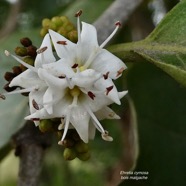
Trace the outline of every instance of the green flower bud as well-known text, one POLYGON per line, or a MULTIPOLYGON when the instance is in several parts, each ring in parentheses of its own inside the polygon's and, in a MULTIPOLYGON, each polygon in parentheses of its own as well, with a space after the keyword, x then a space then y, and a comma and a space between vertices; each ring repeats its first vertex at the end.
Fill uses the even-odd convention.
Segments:
POLYGON ((41 120, 39 126, 40 131, 43 132, 48 132, 53 131, 53 124, 51 120, 49 119, 43 119, 45 120, 41 120))
POLYGON ((83 141, 79 141, 79 142, 75 144, 75 149, 78 154, 81 153, 85 153, 89 151, 89 147, 88 144, 84 143, 83 141))
POLYGON ((63 22, 61 18, 58 16, 56 16, 52 18, 51 21, 58 27, 62 26, 63 22))
POLYGON ((69 22, 69 19, 65 16, 61 16, 60 18, 62 21, 62 25, 63 25, 69 22))
POLYGON ((42 20, 42 26, 48 28, 51 22, 51 20, 47 18, 46 18, 42 20))
POLYGON ((87 153, 83 153, 77 154, 77 156, 80 160, 85 161, 89 160, 91 156, 90 152, 85 152, 87 153))
POLYGON ((76 158, 76 153, 73 149, 67 148, 65 148, 64 151, 63 155, 65 160, 72 160, 76 158))
POLYGON ((67 37, 67 32, 64 27, 60 27, 57 32, 61 35, 64 35, 62 36, 67 37))
POLYGON ((68 36, 69 40, 75 43, 78 41, 78 35, 76 30, 71 30, 73 31, 68 32, 68 36))
POLYGON ((20 43, 25 47, 27 47, 31 45, 32 45, 32 41, 28 38, 26 37, 21 39, 20 38, 20 43))
POLYGON ((73 30, 74 30, 74 25, 70 22, 67 23, 63 25, 63 26, 67 32, 69 32, 73 30))
POLYGON ((24 60, 23 61, 30 65, 34 66, 34 59, 31 57, 26 57, 22 59, 24 60))
POLYGON ((49 27, 48 28, 54 31, 57 31, 57 27, 55 23, 54 22, 50 22, 49 27))
POLYGON ((46 28, 42 28, 40 31, 40 36, 43 37, 48 33, 48 29, 46 28))
POLYGON ((15 51, 16 55, 21 56, 22 56, 22 57, 27 55, 27 49, 24 47, 16 47, 14 51, 15 51))

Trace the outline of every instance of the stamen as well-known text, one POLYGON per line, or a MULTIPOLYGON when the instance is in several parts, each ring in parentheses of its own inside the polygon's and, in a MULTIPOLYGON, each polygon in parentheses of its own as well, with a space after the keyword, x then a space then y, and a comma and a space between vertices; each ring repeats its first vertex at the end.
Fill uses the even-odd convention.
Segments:
POLYGON ((75 15, 76 18, 77 16, 77 26, 78 38, 78 42, 81 42, 81 38, 80 33, 81 32, 80 25, 80 17, 82 13, 82 10, 79 10, 75 15))
POLYGON ((102 139, 104 139, 106 141, 113 141, 113 138, 110 136, 109 135, 108 131, 104 130, 106 131, 100 135, 102 135, 102 139))
MULTIPOLYGON (((70 111, 71 113, 71 109, 69 109, 69 112, 66 117, 66 122, 65 123, 63 135, 60 141, 63 141, 65 138, 69 127, 70 121, 70 113, 71 115, 70 111)), ((59 142, 58 143, 59 145, 59 142)), ((61 143, 60 142, 60 144, 61 144, 61 143)))
POLYGON ((112 90, 114 86, 109 86, 111 87, 107 87, 106 90, 106 95, 108 95, 111 90, 112 90))
POLYGON ((47 46, 42 48, 41 48, 36 51, 38 55, 39 54, 40 54, 47 50, 48 47, 47 46))
POLYGON ((0 98, 4 100, 7 98, 2 94, 0 94, 0 98))
POLYGON ((93 122, 96 128, 102 133, 106 132, 105 131, 100 123, 94 114, 88 106, 84 105, 84 106, 89 114, 92 118, 94 122, 93 122))
POLYGON ((87 93, 89 97, 93 100, 94 100, 95 96, 96 98, 95 94, 90 91, 87 93))
POLYGON ((13 57, 13 58, 24 66, 33 71, 36 72, 38 71, 38 69, 26 63, 19 58, 11 54, 9 51, 5 50, 5 54, 6 56, 10 56, 13 57))
POLYGON ((124 67, 121 68, 121 69, 117 71, 117 73, 116 77, 120 76, 124 70, 124 67))
POLYGON ((66 45, 67 45, 67 41, 57 41, 57 44, 66 45))
POLYGON ((62 130, 64 127, 65 123, 64 122, 64 118, 61 118, 61 124, 59 124, 58 129, 58 130, 62 130))
POLYGON ((78 64, 76 63, 70 68, 77 68, 78 66, 78 64))
POLYGON ((32 103, 33 107, 37 110, 39 110, 39 106, 35 100, 34 98, 32 101, 32 103))
POLYGON ((79 10, 75 15, 75 17, 80 17, 82 13, 82 10, 79 10))
POLYGON ((108 79, 108 76, 110 72, 109 71, 105 74, 103 74, 103 76, 105 80, 108 79))
POLYGON ((100 46, 100 48, 102 48, 111 40, 118 30, 121 25, 122 24, 118 21, 115 23, 116 27, 112 33, 110 35, 100 46))

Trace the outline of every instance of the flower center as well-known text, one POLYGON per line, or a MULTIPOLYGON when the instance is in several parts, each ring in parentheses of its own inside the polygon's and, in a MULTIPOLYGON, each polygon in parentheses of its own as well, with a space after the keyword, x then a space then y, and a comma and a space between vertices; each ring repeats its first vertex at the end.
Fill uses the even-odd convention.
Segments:
POLYGON ((81 91, 76 85, 73 89, 69 89, 69 94, 73 97, 78 97, 80 95, 81 91))

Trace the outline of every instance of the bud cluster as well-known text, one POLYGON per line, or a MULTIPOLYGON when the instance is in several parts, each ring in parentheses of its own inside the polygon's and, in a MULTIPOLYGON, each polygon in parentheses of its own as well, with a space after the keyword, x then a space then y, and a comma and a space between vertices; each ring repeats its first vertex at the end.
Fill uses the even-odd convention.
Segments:
MULTIPOLYGON (((89 146, 81 140, 78 134, 75 129, 69 129, 66 137, 62 143, 60 143, 64 148, 64 150, 63 155, 65 160, 72 160, 76 158, 76 157, 83 161, 85 161, 89 159, 90 157, 89 146)), ((41 132, 56 132, 57 134, 60 139, 63 133, 63 130, 58 130, 58 126, 60 122, 60 119, 56 119, 58 118, 54 119, 45 119, 40 121, 39 128, 41 132)))
POLYGON ((65 16, 56 16, 51 19, 46 18, 42 20, 42 29, 40 31, 40 35, 43 37, 47 34, 49 29, 50 29, 57 32, 73 42, 76 43, 78 39, 78 35, 76 29, 71 21, 65 16))
MULTIPOLYGON (((24 38, 20 39, 20 44, 21 42, 22 46, 19 46, 15 48, 15 51, 16 55, 20 56, 24 62, 25 62, 33 66, 34 64, 35 59, 37 54, 36 52, 37 48, 36 47, 32 45, 32 41, 28 38, 24 38)), ((5 83, 4 89, 8 92, 14 91, 18 86, 9 87, 9 85, 13 78, 14 78, 20 74, 27 69, 22 65, 19 66, 15 66, 12 68, 12 72, 6 72, 4 76, 5 80, 9 82, 6 85, 5 83)), ((22 94, 25 95, 27 94, 22 94)))

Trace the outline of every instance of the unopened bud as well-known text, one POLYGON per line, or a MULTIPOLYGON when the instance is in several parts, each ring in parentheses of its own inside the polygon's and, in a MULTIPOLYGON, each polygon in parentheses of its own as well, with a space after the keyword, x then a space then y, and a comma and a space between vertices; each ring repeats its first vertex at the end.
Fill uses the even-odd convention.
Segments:
POLYGON ((42 28, 40 31, 40 36, 43 37, 48 33, 48 29, 46 28, 42 28))
POLYGON ((69 40, 75 43, 78 41, 78 34, 76 30, 73 30, 69 32, 68 35, 69 40))
POLYGON ((67 148, 65 148, 64 151, 63 155, 65 160, 72 160, 76 158, 76 153, 73 149, 67 148))
POLYGON ((63 25, 69 22, 68 18, 65 16, 61 16, 60 18, 62 21, 62 25, 63 25))
POLYGON ((32 57, 26 57, 22 60, 25 62, 30 65, 34 66, 34 61, 32 57))
POLYGON ((63 26, 67 32, 69 32, 73 30, 74 30, 74 25, 70 22, 67 23, 63 25, 63 26))
POLYGON ((51 20, 53 23, 56 23, 54 24, 58 27, 62 26, 63 22, 61 18, 58 16, 53 17, 51 20))
POLYGON ((49 28, 50 23, 51 23, 50 19, 46 18, 42 20, 42 26, 48 28, 49 28))
POLYGON ((27 55, 27 49, 24 47, 16 47, 14 51, 15 51, 16 55, 21 56, 22 57, 27 55))
POLYGON ((91 156, 90 152, 85 152, 87 153, 83 153, 77 154, 77 156, 80 160, 85 161, 89 160, 91 156))
POLYGON ((14 74, 16 75, 20 75, 18 74, 22 73, 22 71, 20 67, 21 66, 14 66, 12 69, 14 74))
POLYGON ((74 145, 74 141, 70 139, 64 139, 62 143, 63 146, 67 148, 73 147, 74 145))
POLYGON ((27 46, 27 51, 28 55, 35 58, 37 54, 36 50, 38 49, 34 46, 32 45, 28 47, 27 46))
POLYGON ((27 47, 31 45, 32 45, 32 41, 28 38, 26 37, 21 39, 20 38, 20 43, 25 47, 27 47))
POLYGON ((79 141, 79 142, 75 144, 75 150, 79 153, 85 153, 89 151, 89 147, 88 144, 84 143, 83 141, 79 141))
POLYGON ((15 77, 14 73, 10 72, 6 72, 4 76, 5 80, 10 81, 15 77))
POLYGON ((64 27, 60 27, 58 31, 57 32, 61 35, 65 37, 67 37, 67 32, 64 27))
POLYGON ((51 120, 49 119, 43 119, 45 120, 41 120, 39 126, 40 131, 43 132, 48 132, 53 131, 53 124, 51 120))

